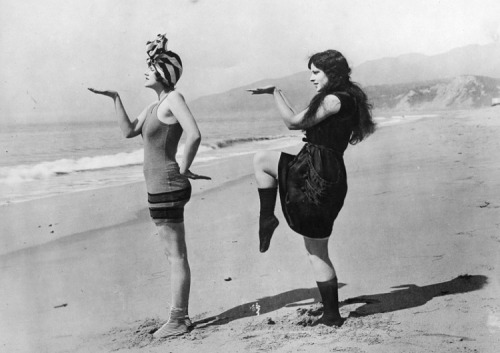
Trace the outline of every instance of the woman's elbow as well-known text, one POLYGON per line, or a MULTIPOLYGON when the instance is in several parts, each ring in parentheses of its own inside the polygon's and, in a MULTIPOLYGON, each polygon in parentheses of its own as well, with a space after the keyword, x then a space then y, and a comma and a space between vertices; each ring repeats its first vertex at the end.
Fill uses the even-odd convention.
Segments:
POLYGON ((302 121, 293 117, 287 119, 283 119, 284 122, 286 127, 290 130, 297 130, 302 129, 301 123, 302 121))
POLYGON ((201 133, 199 132, 193 132, 187 136, 187 139, 193 144, 197 144, 201 143, 201 138, 202 140, 201 133))

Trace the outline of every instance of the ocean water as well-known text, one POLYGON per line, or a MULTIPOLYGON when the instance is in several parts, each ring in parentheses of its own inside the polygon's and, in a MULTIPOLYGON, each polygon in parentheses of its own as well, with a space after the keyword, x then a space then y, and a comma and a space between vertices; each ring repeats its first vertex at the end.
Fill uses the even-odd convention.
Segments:
MULTIPOLYGON (((118 124, 114 121, 98 122, 59 123, 4 126, 0 132, 0 205, 15 202, 20 202, 59 194, 129 183, 143 180, 142 168, 143 156, 143 145, 141 135, 131 139, 122 137, 118 124)), ((300 142, 300 133, 288 131, 278 117, 274 122, 269 120, 235 121, 214 120, 198 122, 203 138, 192 171, 198 163, 209 163, 215 160, 240 154, 253 153, 271 142, 283 147, 300 142)), ((178 158, 183 154, 183 139, 181 139, 178 158)))
MULTIPOLYGON (((130 139, 122 137, 118 124, 114 121, 97 122, 59 123, 3 126, 0 132, 0 205, 46 197, 54 195, 142 181, 143 144, 140 136, 130 139)), ((282 148, 300 143, 302 135, 301 131, 289 131, 280 119, 261 119, 257 118, 251 120, 219 119, 200 121, 198 123, 203 139, 192 169, 196 173, 196 165, 200 163, 210 163, 216 160, 237 155, 253 153, 259 150, 271 147, 282 148)), ((414 115, 406 116, 379 117, 375 118, 380 127, 407 122, 433 115, 414 115)), ((178 160, 183 150, 182 139, 179 147, 178 160)))

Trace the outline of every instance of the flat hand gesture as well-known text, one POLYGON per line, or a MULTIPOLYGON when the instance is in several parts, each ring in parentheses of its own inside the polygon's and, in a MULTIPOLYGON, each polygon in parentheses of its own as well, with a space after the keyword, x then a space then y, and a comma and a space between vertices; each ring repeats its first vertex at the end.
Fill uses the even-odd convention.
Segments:
POLYGON ((195 174, 188 170, 186 172, 182 173, 180 173, 190 179, 197 180, 195 179, 211 180, 211 177, 200 175, 195 174))
POLYGON ((104 95, 110 97, 114 99, 118 96, 118 92, 111 90, 99 90, 92 88, 88 88, 88 90, 96 94, 99 94, 104 95))
POLYGON ((250 89, 246 89, 246 91, 251 92, 253 96, 253 94, 273 94, 276 88, 275 86, 271 85, 268 86, 250 89))

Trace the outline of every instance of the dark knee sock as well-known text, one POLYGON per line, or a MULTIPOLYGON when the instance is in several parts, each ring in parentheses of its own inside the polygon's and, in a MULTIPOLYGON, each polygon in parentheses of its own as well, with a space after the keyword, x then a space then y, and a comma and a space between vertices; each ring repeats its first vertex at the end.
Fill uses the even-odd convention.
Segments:
POLYGON ((260 201, 260 214, 261 218, 265 218, 269 216, 273 216, 275 208, 277 196, 277 187, 272 188, 259 188, 258 190, 260 201))
POLYGON ((277 190, 279 190, 275 187, 273 188, 258 189, 260 201, 260 211, 259 230, 260 248, 260 252, 264 252, 268 250, 270 243, 271 238, 275 230, 279 223, 277 218, 275 217, 274 212, 277 196, 277 190))
POLYGON ((316 282, 321 295, 322 300, 324 308, 324 317, 331 320, 341 320, 339 309, 338 296, 338 282, 336 277, 328 281, 322 282, 316 282))

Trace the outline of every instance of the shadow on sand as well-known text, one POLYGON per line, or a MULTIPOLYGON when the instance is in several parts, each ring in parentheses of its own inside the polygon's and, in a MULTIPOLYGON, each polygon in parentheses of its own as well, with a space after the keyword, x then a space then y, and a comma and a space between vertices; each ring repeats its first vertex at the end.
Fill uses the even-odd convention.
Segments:
MULTIPOLYGON (((481 289, 487 282, 487 277, 480 275, 463 275, 446 282, 439 283, 420 287, 412 284, 395 286, 398 290, 385 293, 350 298, 340 303, 340 306, 360 303, 365 304, 350 313, 349 317, 356 317, 407 309, 423 305, 435 297, 469 292, 481 289)), ((214 325, 224 325, 234 320, 252 316, 266 314, 284 307, 295 307, 307 305, 320 301, 319 291, 316 287, 307 289, 303 288, 285 292, 274 296, 266 297, 234 307, 217 315, 194 322, 199 328, 214 325), (310 299, 314 302, 298 303, 310 299)), ((346 284, 339 284, 340 288, 346 284)))
MULTIPOLYGON (((281 293, 277 295, 261 298, 255 301, 246 303, 232 308, 217 315, 194 322, 197 327, 204 327, 212 325, 221 325, 226 324, 234 320, 252 316, 261 315, 277 310, 284 307, 290 307, 308 305, 320 301, 320 296, 317 288, 302 288, 281 293), (312 300, 311 302, 305 303, 298 303, 307 300, 312 300)), ((339 284, 339 287, 346 285, 344 284, 339 284)))
POLYGON ((399 289, 388 293, 375 294, 346 299, 342 304, 344 305, 361 303, 365 304, 350 313, 349 317, 355 317, 371 315, 373 314, 390 312, 417 307, 423 305, 435 297, 450 295, 469 292, 481 289, 487 282, 487 277, 480 275, 463 275, 446 282, 439 283, 420 287, 412 284, 400 285, 392 288, 399 289))

